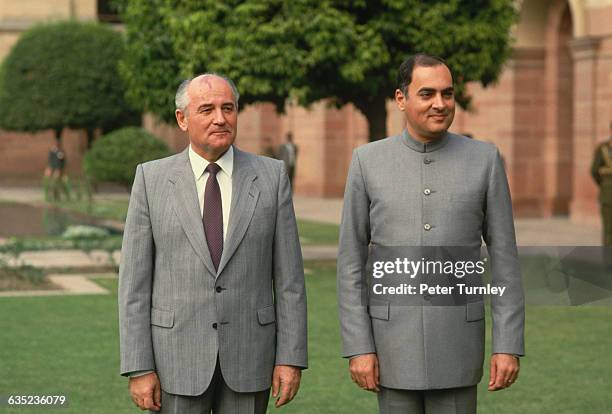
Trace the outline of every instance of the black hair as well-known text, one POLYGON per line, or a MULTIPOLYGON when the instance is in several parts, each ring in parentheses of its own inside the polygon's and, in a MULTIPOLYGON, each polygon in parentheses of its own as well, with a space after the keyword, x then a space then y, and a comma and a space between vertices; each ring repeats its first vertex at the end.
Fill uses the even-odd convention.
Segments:
POLYGON ((408 57, 407 59, 403 61, 399 68, 397 81, 399 90, 406 96, 408 87, 412 80, 412 75, 415 67, 431 67, 441 65, 446 66, 451 72, 452 77, 452 72, 449 66, 442 58, 432 55, 422 53, 418 53, 408 57))

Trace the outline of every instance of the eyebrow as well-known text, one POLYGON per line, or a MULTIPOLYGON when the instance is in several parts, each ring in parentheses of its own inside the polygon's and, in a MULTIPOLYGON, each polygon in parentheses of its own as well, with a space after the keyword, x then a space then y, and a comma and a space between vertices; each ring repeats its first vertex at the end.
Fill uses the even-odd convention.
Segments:
MULTIPOLYGON (((212 108, 214 107, 214 104, 210 103, 204 103, 197 108, 198 112, 200 110, 212 108)), ((221 107, 225 107, 230 106, 234 107, 235 106, 234 102, 229 101, 221 104, 221 107)))
MULTIPOLYGON (((435 92, 438 91, 434 88, 431 88, 425 87, 419 90, 418 93, 425 92, 435 92)), ((441 91, 442 93, 447 92, 454 92, 454 88, 452 86, 447 88, 446 88, 441 91)))

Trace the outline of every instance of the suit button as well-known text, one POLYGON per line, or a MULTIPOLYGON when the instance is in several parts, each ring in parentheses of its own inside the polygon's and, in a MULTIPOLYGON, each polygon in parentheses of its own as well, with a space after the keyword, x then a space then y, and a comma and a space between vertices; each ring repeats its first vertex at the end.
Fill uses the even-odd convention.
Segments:
POLYGON ((219 286, 218 285, 215 289, 217 293, 220 293, 223 289, 223 288, 219 286))
POLYGON ((428 188, 427 188, 423 190, 423 192, 425 195, 429 195, 431 194, 431 190, 428 188))
POLYGON ((433 161, 431 159, 427 158, 424 159, 424 164, 429 164, 433 161))
POLYGON ((425 223, 427 224, 424 224, 423 228, 425 229, 423 230, 429 231, 432 227, 429 223, 425 223))
POLYGON ((217 329, 217 323, 216 322, 212 324, 212 327, 213 329, 217 329))

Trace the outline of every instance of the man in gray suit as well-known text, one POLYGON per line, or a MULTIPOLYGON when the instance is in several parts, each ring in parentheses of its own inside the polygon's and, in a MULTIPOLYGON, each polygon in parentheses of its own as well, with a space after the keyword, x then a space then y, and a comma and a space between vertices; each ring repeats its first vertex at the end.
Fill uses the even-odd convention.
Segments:
POLYGON ((403 133, 358 148, 354 152, 345 191, 338 262, 338 297, 344 357, 348 357, 352 380, 364 389, 378 392, 380 413, 476 413, 476 385, 482 377, 484 352, 484 304, 481 298, 447 306, 435 306, 442 293, 417 293, 408 305, 395 305, 369 292, 366 268, 369 252, 384 246, 456 246, 479 250, 483 238, 487 245, 492 264, 492 285, 507 288, 503 296, 491 295, 492 319, 492 351, 488 389, 494 391, 509 387, 518 378, 519 356, 523 355, 524 303, 514 230, 509 188, 499 152, 494 146, 447 132, 454 116, 455 105, 452 75, 446 64, 439 58, 421 54, 409 58, 400 67, 396 103, 408 120, 403 133))
POLYGON ((265 413, 271 385, 277 408, 287 403, 297 394, 302 370, 307 366, 306 300, 302 260, 289 183, 281 161, 242 152, 233 146, 237 128, 238 92, 229 79, 213 74, 204 74, 182 83, 176 95, 176 117, 179 127, 189 135, 190 147, 176 155, 137 166, 124 233, 119 286, 119 310, 121 361, 121 374, 129 377, 130 393, 137 407, 167 413, 265 413))

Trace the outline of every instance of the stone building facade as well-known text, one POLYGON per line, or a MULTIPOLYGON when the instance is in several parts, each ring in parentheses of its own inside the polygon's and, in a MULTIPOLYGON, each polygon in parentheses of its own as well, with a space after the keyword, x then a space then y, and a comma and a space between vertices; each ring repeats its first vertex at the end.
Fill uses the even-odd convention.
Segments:
MULTIPOLYGON (((506 163, 516 215, 524 217, 546 217, 568 214, 573 220, 581 222, 598 220, 597 190, 589 175, 589 167, 595 146, 609 135, 609 125, 612 118, 612 0, 524 0, 519 2, 520 19, 513 31, 515 39, 512 58, 508 61, 497 84, 486 89, 471 84, 474 108, 471 112, 458 111, 452 128, 454 132, 472 134, 474 138, 493 142, 500 148, 506 163)), ((249 151, 260 152, 264 137, 270 137, 276 146, 283 142, 286 133, 291 132, 300 149, 294 189, 298 195, 337 197, 342 195, 352 149, 367 142, 367 124, 365 118, 351 105, 338 109, 328 108, 323 101, 307 109, 289 103, 284 115, 277 115, 270 103, 248 106, 240 113, 237 146, 249 151)), ((6 54, 24 29, 37 22, 56 19, 113 20, 104 14, 104 2, 89 0, 0 0, 0 59, 6 54)), ((0 182, 34 182, 44 168, 47 150, 52 142, 52 133, 25 135, 0 131, 0 182)), ((86 149, 84 133, 68 130, 64 138, 70 173, 79 174, 81 156, 86 149)), ((177 151, 185 147, 188 139, 175 127, 157 123, 151 116, 145 116, 143 123, 150 130, 162 137, 177 151)), ((389 134, 400 133, 405 122, 393 102, 388 102, 387 130, 389 134)))

